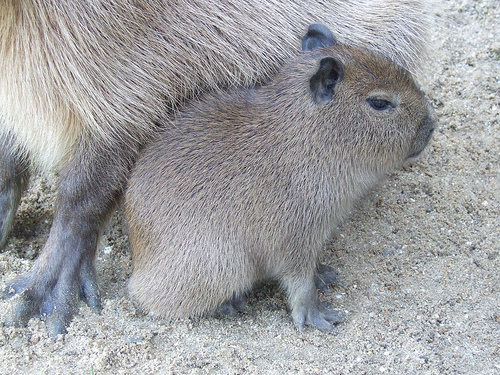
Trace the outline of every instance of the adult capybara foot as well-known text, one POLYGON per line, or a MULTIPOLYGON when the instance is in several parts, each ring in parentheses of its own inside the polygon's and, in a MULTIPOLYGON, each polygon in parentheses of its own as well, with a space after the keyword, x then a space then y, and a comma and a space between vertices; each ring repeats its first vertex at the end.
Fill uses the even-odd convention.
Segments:
POLYGON ((25 326, 30 318, 38 316, 46 321, 49 335, 53 337, 66 332, 66 328, 77 310, 79 301, 83 300, 96 312, 101 311, 101 304, 97 287, 96 276, 93 265, 88 261, 81 262, 69 262, 65 265, 59 264, 50 264, 39 262, 26 274, 15 279, 8 283, 3 293, 3 298, 12 298, 12 307, 11 312, 5 322, 8 325, 25 326))

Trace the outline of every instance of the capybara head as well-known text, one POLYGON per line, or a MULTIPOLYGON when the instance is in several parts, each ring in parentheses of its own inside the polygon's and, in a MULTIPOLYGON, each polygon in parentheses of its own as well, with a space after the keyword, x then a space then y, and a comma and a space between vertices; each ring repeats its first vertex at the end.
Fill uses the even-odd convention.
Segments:
MULTIPOLYGON (((313 120, 309 126, 311 131, 320 131, 324 133, 324 139, 330 140, 335 150, 357 164, 362 163, 380 169, 391 169, 398 166, 407 159, 418 156, 426 146, 435 128, 436 118, 434 111, 424 94, 414 81, 410 73, 387 58, 366 50, 337 44, 331 32, 325 27, 320 25, 311 25, 301 44, 305 52, 293 63, 287 64, 270 86, 275 86, 278 90, 271 91, 268 97, 282 116, 284 107, 288 112, 296 111, 295 118, 299 117, 299 111, 314 111, 313 120), (305 85, 307 78, 309 95, 304 95, 305 85)), ((301 126, 299 121, 296 126, 301 126)))

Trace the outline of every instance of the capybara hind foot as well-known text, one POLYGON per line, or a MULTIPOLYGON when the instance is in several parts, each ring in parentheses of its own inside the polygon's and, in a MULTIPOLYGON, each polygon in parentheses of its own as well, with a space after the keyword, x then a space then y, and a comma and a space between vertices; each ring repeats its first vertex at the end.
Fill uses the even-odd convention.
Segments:
POLYGON ((236 294, 227 301, 221 305, 219 307, 216 311, 215 314, 231 316, 234 316, 241 312, 245 312, 245 298, 241 295, 236 295, 236 294))

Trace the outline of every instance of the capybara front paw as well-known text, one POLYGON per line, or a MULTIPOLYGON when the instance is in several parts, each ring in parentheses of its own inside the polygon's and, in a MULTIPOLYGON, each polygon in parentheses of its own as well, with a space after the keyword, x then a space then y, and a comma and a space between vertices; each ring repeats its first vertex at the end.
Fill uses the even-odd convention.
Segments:
POLYGON ((35 266, 30 272, 9 282, 1 295, 5 298, 12 298, 12 308, 4 324, 19 326, 24 326, 33 317, 39 316, 46 321, 49 335, 53 337, 66 332, 66 329, 75 313, 80 299, 84 300, 95 312, 100 311, 101 307, 94 270, 91 265, 84 262, 78 270, 59 269, 62 272, 50 273, 50 268, 40 268, 35 266))
POLYGON ((342 313, 338 311, 332 310, 322 304, 317 304, 319 305, 302 306, 294 317, 294 320, 300 331, 304 325, 314 327, 322 331, 329 332, 333 331, 333 324, 341 323, 345 319, 342 313))

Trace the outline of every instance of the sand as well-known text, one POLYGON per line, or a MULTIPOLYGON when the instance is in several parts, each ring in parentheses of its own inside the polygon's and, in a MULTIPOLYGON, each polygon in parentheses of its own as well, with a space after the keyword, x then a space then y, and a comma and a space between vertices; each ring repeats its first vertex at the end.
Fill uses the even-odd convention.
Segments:
MULTIPOLYGON (((500 184, 500 3, 496 0, 447 0, 436 15, 438 25, 433 36, 437 47, 422 85, 436 109, 440 120, 433 140, 420 159, 391 175, 369 195, 340 227, 322 255, 322 261, 332 266, 339 275, 339 282, 320 298, 346 314, 346 321, 336 326, 333 333, 323 333, 307 327, 300 333, 291 321, 283 292, 273 283, 260 285, 248 299, 246 312, 233 317, 218 317, 170 322, 155 318, 137 308, 127 295, 126 283, 131 271, 131 261, 122 215, 117 211, 98 251, 97 264, 104 309, 99 316, 82 303, 66 335, 49 338, 43 320, 33 318, 24 328, 0 327, 0 374, 387 374, 500 374, 500 184)), ((54 176, 35 178, 18 211, 16 227, 6 247, 0 254, 0 288, 8 280, 27 271, 47 238, 55 199, 54 176)), ((5 319, 11 305, 10 301, 0 301, 0 319, 5 319)))

